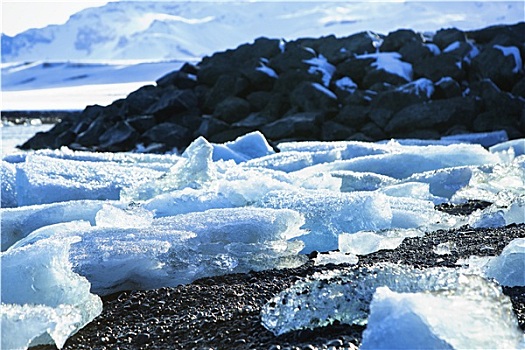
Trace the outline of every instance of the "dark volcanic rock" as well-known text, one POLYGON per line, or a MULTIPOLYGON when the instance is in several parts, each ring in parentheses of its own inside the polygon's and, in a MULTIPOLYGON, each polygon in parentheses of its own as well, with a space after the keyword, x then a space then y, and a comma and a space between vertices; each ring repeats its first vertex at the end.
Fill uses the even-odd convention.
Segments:
POLYGON ((474 98, 452 98, 451 99, 430 101, 408 106, 394 115, 385 128, 385 130, 392 135, 403 135, 408 131, 416 129, 431 129, 437 132, 444 132, 453 125, 458 124, 468 124, 476 116, 479 109, 478 104, 474 98))
POLYGON ((475 80, 491 79, 500 89, 507 91, 511 91, 513 86, 519 79, 523 77, 522 67, 523 61, 517 63, 515 56, 511 54, 506 54, 507 50, 514 50, 519 56, 519 51, 517 47, 511 47, 495 46, 493 47, 489 47, 481 51, 481 53, 472 60, 471 69, 471 78, 475 80))
POLYGON ((67 146, 73 149, 127 151, 134 149, 140 143, 162 145, 154 151, 175 145, 181 151, 198 136, 204 135, 209 140, 230 141, 244 131, 268 129, 273 141, 321 138, 327 140, 345 138, 371 140, 394 137, 439 137, 447 133, 506 130, 511 139, 525 137, 525 89, 523 63, 525 56, 525 22, 465 32, 455 28, 438 30, 435 35, 419 33, 409 29, 399 29, 385 36, 370 32, 363 32, 344 37, 303 38, 288 42, 277 39, 260 38, 251 43, 205 57, 197 64, 184 64, 181 68, 158 79, 155 85, 145 86, 106 107, 88 106, 78 118, 65 120, 48 132, 36 135, 22 147, 35 149, 67 146), (161 123, 169 123, 172 137, 169 145, 157 127, 161 123), (304 115, 318 115, 313 120, 304 115), (307 119, 313 122, 308 128, 307 119))

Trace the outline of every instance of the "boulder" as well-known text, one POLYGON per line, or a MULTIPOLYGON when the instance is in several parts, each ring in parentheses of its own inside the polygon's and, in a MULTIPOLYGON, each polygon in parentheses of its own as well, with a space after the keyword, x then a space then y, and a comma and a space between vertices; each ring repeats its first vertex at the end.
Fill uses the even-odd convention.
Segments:
POLYGON ((339 141, 344 140, 356 133, 356 129, 346 126, 335 121, 328 121, 322 124, 321 131, 321 139, 324 141, 339 141))
POLYGON ((334 112, 338 110, 338 103, 336 95, 331 91, 319 83, 303 82, 294 89, 291 94, 290 99, 292 107, 296 107, 303 112, 313 112, 317 111, 334 112))
POLYGON ((382 52, 396 52, 400 50, 404 46, 410 43, 422 43, 423 41, 421 35, 416 33, 412 30, 408 29, 400 29, 389 33, 384 39, 379 49, 382 52))
POLYGON ((121 121, 105 131, 99 138, 99 143, 98 150, 110 152, 115 152, 128 151, 132 150, 135 146, 135 144, 139 137, 139 133, 125 121, 121 121))
POLYGON ((201 124, 195 132, 193 136, 196 138, 200 136, 204 136, 205 138, 209 139, 210 136, 215 135, 224 131, 230 128, 229 124, 210 115, 204 115, 201 119, 201 124))
POLYGON ((143 133, 151 128, 156 125, 157 121, 154 115, 139 115, 127 118, 126 122, 132 127, 140 133, 143 133))
POLYGON ((109 121, 108 121, 104 115, 101 115, 91 123, 87 129, 81 133, 76 136, 75 143, 76 143, 82 146, 87 147, 95 146, 99 145, 99 139, 102 134, 114 125, 109 121))
POLYGON ((298 69, 308 71, 309 65, 303 61, 317 57, 317 53, 312 49, 307 47, 303 47, 300 43, 296 42, 287 42, 285 45, 284 52, 270 59, 268 63, 268 67, 272 68, 277 74, 288 71, 298 69))
POLYGON ((228 97, 220 102, 216 107, 213 114, 214 117, 223 121, 230 124, 238 121, 247 117, 250 112, 250 103, 242 98, 236 97, 228 97))
POLYGON ((206 97, 204 104, 205 113, 206 112, 212 113, 218 104, 228 97, 237 96, 244 92, 249 86, 249 81, 243 77, 238 74, 232 75, 225 74, 220 76, 213 87, 209 91, 206 97))
POLYGON ((400 53, 403 61, 413 64, 427 58, 434 56, 428 46, 423 43, 419 41, 411 41, 406 43, 399 49, 399 53, 400 53))
POLYGON ((373 122, 370 122, 366 124, 360 129, 360 132, 369 137, 373 140, 382 140, 387 138, 387 136, 383 129, 373 122))
POLYGON ((456 28, 450 28, 448 29, 442 29, 437 31, 432 40, 442 51, 450 45, 455 42, 466 42, 466 34, 456 28))
POLYGON ((366 58, 360 59, 352 58, 344 61, 336 66, 336 70, 333 77, 333 81, 339 79, 343 77, 349 77, 353 81, 360 87, 363 85, 363 80, 375 59, 371 58, 366 58))
POLYGON ((18 147, 23 150, 35 150, 47 148, 58 148, 68 144, 62 139, 59 136, 65 133, 68 133, 68 140, 73 138, 71 137, 76 135, 70 131, 72 124, 70 123, 63 123, 65 122, 56 124, 50 131, 44 132, 40 132, 36 133, 33 137, 18 147))
POLYGON ((272 93, 268 91, 255 91, 246 96, 246 99, 250 104, 252 110, 259 111, 263 109, 269 102, 272 96, 272 93))
POLYGON ((140 136, 146 146, 153 143, 164 144, 167 150, 174 148, 177 148, 179 151, 187 147, 192 140, 193 135, 189 129, 174 123, 165 122, 156 125, 140 136))
POLYGON ((525 77, 523 77, 515 84, 511 91, 513 95, 524 98, 525 100, 525 77))
POLYGON ((166 89, 158 101, 152 104, 143 114, 149 114, 156 115, 160 120, 164 120, 168 117, 174 114, 184 112, 198 108, 197 98, 193 90, 188 89, 184 90, 174 89, 166 89))
POLYGON ((291 138, 296 139, 318 139, 320 136, 320 126, 324 119, 324 114, 319 112, 311 112, 307 113, 300 113, 287 116, 266 125, 260 128, 263 134, 268 138, 273 141, 291 138))
POLYGON ((523 76, 523 63, 520 52, 517 47, 511 47, 496 46, 492 47, 488 47, 482 50, 479 55, 472 60, 470 72, 471 80, 491 79, 500 89, 507 91, 511 91, 513 87, 523 76))
POLYGON ((133 92, 129 94, 125 100, 128 115, 134 115, 141 114, 148 110, 150 106, 156 103, 161 97, 163 91, 160 89, 152 85, 146 85, 133 92))
POLYGON ((348 127, 353 128, 359 129, 366 123, 369 121, 368 115, 370 108, 366 106, 349 104, 342 107, 338 114, 335 116, 334 121, 348 127))
POLYGON ((462 91, 459 83, 450 77, 444 77, 435 83, 435 88, 433 96, 433 99, 444 99, 456 97, 460 97, 462 95, 462 91))
POLYGON ((447 53, 436 56, 431 56, 414 63, 413 67, 414 73, 414 78, 419 78, 424 77, 436 82, 445 77, 450 77, 457 81, 463 81, 466 77, 466 73, 463 69, 463 63, 461 59, 452 54, 445 54, 447 53))
POLYGON ((404 108, 395 114, 385 127, 385 130, 390 136, 397 137, 406 135, 410 130, 421 129, 434 130, 438 132, 444 132, 454 125, 459 124, 467 125, 471 124, 474 118, 478 114, 480 107, 475 98, 468 98, 458 97, 455 98, 431 101, 427 101, 409 106, 404 108))
MULTIPOLYGON (((189 73, 181 69, 167 74, 156 81, 157 86, 163 88, 174 87, 180 89, 193 89, 197 84, 197 70, 195 67, 194 73, 189 73)), ((188 63, 185 64, 188 65, 188 63)))

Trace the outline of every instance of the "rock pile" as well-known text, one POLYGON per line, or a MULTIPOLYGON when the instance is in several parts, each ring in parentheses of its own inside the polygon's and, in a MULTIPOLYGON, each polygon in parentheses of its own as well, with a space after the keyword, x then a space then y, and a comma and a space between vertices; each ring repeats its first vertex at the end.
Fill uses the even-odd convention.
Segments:
POLYGON ((117 152, 138 149, 148 152, 164 152, 176 148, 181 151, 200 135, 213 142, 224 142, 258 129, 271 141, 296 140, 361 140, 372 141, 391 138, 414 138, 431 139, 451 134, 505 130, 511 139, 525 137, 525 78, 523 60, 525 56, 525 21, 514 25, 495 26, 473 31, 442 29, 430 36, 402 28, 387 35, 363 32, 346 37, 304 38, 289 42, 275 39, 260 38, 249 44, 204 58, 197 65, 187 64, 158 80, 155 85, 145 86, 108 106, 89 106, 77 117, 61 121, 49 132, 37 134, 20 147, 25 149, 58 148, 64 145, 74 149, 117 152))

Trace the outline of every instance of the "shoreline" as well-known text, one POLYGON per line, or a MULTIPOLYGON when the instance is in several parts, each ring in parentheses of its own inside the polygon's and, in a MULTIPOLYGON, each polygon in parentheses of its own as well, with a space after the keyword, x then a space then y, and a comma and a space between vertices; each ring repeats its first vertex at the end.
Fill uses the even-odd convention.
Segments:
MULTIPOLYGON (((502 227, 474 229, 467 227, 447 231, 443 230, 427 233, 422 237, 406 238, 398 248, 391 250, 383 250, 360 257, 357 265, 342 264, 314 265, 314 259, 319 253, 315 252, 309 255, 309 262, 297 268, 232 274, 199 279, 188 285, 144 291, 126 291, 103 297, 103 313, 84 328, 68 339, 63 349, 108 349, 112 348, 127 349, 259 349, 357 349, 361 343, 364 326, 337 324, 312 330, 297 330, 276 337, 261 325, 260 309, 269 299, 301 278, 311 275, 316 272, 333 270, 351 266, 365 267, 384 262, 388 262, 420 268, 437 267, 455 268, 459 259, 466 259, 473 255, 482 256, 499 255, 505 246, 514 238, 525 238, 525 224, 502 227), (433 251, 436 245, 445 242, 454 242, 457 249, 446 255, 437 255, 433 251)), ((511 300, 520 327, 525 333, 525 287, 502 287, 503 291, 511 300)), ((457 208, 446 206, 442 209, 459 215, 476 209, 481 204, 474 202, 457 208)), ((55 349, 54 345, 33 348, 43 350, 55 349)))

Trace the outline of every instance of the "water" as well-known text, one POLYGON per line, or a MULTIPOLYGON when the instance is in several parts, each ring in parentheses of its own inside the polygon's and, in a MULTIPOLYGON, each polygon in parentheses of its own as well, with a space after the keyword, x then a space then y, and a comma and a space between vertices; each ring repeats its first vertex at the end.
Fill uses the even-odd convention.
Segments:
POLYGON ((15 147, 22 144, 38 132, 44 132, 50 130, 55 124, 40 124, 38 125, 4 125, 0 128, 1 136, 1 152, 2 156, 20 151, 15 147))

